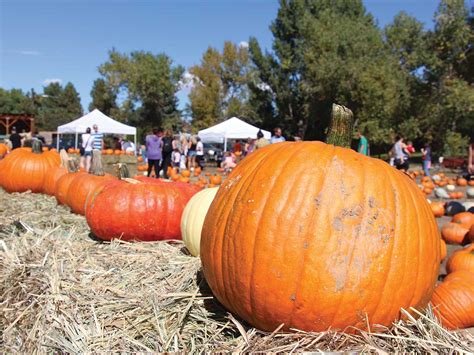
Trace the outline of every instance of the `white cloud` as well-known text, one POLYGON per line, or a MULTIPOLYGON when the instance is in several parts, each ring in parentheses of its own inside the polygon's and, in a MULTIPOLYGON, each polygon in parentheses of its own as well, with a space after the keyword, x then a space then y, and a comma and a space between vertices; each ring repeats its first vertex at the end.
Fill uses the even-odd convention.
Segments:
POLYGON ((239 47, 246 48, 248 48, 249 47, 249 43, 245 41, 241 41, 239 44, 239 47))
POLYGON ((36 56, 40 55, 42 54, 38 51, 32 50, 21 50, 19 51, 15 51, 19 54, 23 55, 36 56))
POLYGON ((43 83, 44 86, 47 86, 53 83, 56 83, 61 84, 62 82, 62 80, 58 78, 48 78, 44 80, 43 83))
POLYGON ((183 74, 183 76, 180 82, 179 81, 180 90, 191 90, 194 86, 194 84, 195 76, 187 71, 183 74))

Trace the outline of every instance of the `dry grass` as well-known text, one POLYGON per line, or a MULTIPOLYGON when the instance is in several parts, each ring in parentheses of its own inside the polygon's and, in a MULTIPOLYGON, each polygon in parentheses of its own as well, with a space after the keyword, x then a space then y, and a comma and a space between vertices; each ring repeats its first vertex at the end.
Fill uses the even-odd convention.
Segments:
POLYGON ((30 194, 7 194, 0 188, 0 326, 3 332, 0 348, 1 352, 99 352, 108 350, 121 351, 187 351, 192 352, 217 351, 272 352, 308 351, 419 352, 472 352, 474 348, 474 336, 467 332, 449 332, 440 327, 430 310, 418 318, 396 323, 392 329, 382 334, 361 333, 356 336, 331 332, 317 333, 265 333, 248 326, 230 315, 215 301, 201 276, 199 259, 187 256, 181 243, 100 243, 91 239, 84 218, 70 213, 66 208, 56 205, 54 198, 30 194))

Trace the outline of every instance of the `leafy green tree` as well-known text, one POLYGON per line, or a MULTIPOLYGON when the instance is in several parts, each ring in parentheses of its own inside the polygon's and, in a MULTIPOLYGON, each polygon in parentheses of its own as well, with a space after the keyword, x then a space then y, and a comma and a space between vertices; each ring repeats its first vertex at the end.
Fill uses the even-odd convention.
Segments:
POLYGON ((109 54, 109 60, 99 67, 99 71, 113 91, 125 97, 120 108, 122 115, 135 124, 141 124, 147 127, 156 126, 174 127, 180 120, 180 113, 177 107, 178 101, 176 95, 185 69, 181 66, 173 66, 172 60, 165 54, 155 55, 149 52, 141 51, 135 51, 127 54, 112 50, 109 54))
POLYGON ((72 83, 67 83, 64 88, 58 83, 54 82, 44 87, 43 94, 35 95, 34 99, 38 112, 37 127, 43 130, 56 130, 58 126, 64 124, 80 117, 83 113, 79 94, 72 83))
POLYGON ((6 90, 0 87, 0 113, 5 114, 34 114, 35 112, 33 103, 32 99, 21 90, 17 89, 6 90))
POLYGON ((93 86, 91 92, 92 101, 89 106, 89 111, 97 109, 107 115, 111 115, 112 110, 117 109, 116 98, 117 100, 117 94, 109 87, 104 79, 100 78, 94 81, 93 86))

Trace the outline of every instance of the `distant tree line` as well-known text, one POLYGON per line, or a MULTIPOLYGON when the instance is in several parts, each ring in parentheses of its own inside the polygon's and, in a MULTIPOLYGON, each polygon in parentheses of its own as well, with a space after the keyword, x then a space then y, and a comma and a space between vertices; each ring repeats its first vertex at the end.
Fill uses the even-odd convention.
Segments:
MULTIPOLYGON (((278 14, 269 27, 274 37, 271 50, 262 49, 257 39, 252 37, 247 43, 237 44, 225 42, 221 50, 209 47, 202 56, 200 63, 187 69, 175 64, 167 55, 140 51, 121 53, 112 48, 106 62, 99 66, 100 77, 94 81, 89 110, 96 108, 113 117, 137 126, 144 131, 156 125, 177 130, 189 125, 196 131, 236 115, 253 124, 269 130, 279 125, 288 136, 299 135, 308 140, 325 139, 332 102, 350 107, 356 118, 356 127, 369 137, 372 152, 386 151, 398 133, 419 144, 430 142, 435 151, 457 154, 474 132, 474 54, 473 50, 474 22, 464 0, 441 0, 434 17, 434 27, 429 31, 415 18, 401 11, 385 28, 380 28, 371 14, 367 12, 361 0, 281 0, 278 14), (177 92, 185 85, 190 88, 189 103, 182 113, 178 108, 177 92)), ((71 83, 64 86, 54 83, 45 87, 42 94, 24 93, 19 90, 0 90, 0 113, 31 112, 37 114, 40 128, 49 129, 82 114, 79 96, 71 83)))

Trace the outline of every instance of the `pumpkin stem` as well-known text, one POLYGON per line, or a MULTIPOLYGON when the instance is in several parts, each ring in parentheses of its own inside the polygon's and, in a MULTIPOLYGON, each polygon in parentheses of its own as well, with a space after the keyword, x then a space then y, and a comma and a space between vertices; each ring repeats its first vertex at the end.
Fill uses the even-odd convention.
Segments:
POLYGON ((327 137, 326 143, 341 147, 349 148, 352 140, 353 122, 353 115, 352 111, 344 106, 333 103, 331 116, 331 120, 327 137))
POLYGON ((126 178, 130 178, 130 174, 127 165, 124 163, 116 163, 118 164, 114 164, 115 169, 117 178, 121 180, 125 179, 126 178))
POLYGON ((36 139, 32 141, 32 152, 37 154, 41 154, 42 152, 42 142, 36 139))
POLYGON ((69 159, 70 159, 65 149, 61 149, 59 155, 60 155, 60 159, 61 163, 60 166, 63 167, 67 168, 69 159))
POLYGON ((93 149, 92 154, 92 159, 91 163, 90 174, 92 174, 98 176, 104 176, 105 174, 102 163, 101 154, 102 153, 98 150, 93 149))
POLYGON ((68 158, 67 162, 67 166, 68 172, 73 173, 77 172, 79 170, 78 165, 76 160, 72 158, 68 158))

